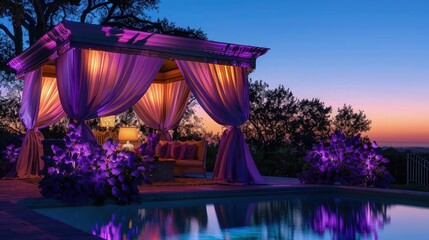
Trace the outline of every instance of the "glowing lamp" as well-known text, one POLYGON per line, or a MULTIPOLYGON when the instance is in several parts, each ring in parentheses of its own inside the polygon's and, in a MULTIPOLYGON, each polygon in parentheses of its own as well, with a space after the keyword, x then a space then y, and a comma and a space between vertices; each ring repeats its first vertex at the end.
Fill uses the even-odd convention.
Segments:
POLYGON ((101 117, 100 120, 100 127, 104 127, 108 128, 111 127, 115 127, 115 116, 113 115, 111 116, 101 117))
POLYGON ((136 141, 139 139, 138 136, 137 129, 134 127, 122 127, 119 129, 119 133, 118 140, 121 141, 127 141, 126 143, 122 145, 122 150, 133 151, 134 149, 133 143, 132 145, 130 142, 131 141, 136 141))

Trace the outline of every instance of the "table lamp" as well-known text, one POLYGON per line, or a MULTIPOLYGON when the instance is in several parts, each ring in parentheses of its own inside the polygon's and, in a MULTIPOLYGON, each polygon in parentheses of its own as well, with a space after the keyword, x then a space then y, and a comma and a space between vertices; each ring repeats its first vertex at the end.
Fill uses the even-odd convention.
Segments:
POLYGON ((136 141, 138 140, 138 136, 137 129, 134 127, 120 127, 119 132, 118 140, 121 141, 127 141, 126 143, 122 145, 122 150, 133 151, 134 151, 134 147, 133 144, 130 143, 130 141, 136 141))

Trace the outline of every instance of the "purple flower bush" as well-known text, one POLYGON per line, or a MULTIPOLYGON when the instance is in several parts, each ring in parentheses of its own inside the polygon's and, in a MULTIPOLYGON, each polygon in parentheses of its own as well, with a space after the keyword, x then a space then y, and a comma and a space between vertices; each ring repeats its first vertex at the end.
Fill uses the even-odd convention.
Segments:
POLYGON ((118 144, 110 139, 102 146, 85 140, 82 136, 82 126, 70 123, 68 132, 64 138, 66 148, 62 149, 54 145, 52 146, 53 156, 48 158, 52 158, 53 166, 47 167, 47 173, 40 183, 41 192, 43 196, 70 200, 90 198, 94 199, 98 203, 103 202, 105 199, 110 198, 121 204, 139 201, 139 194, 138 185, 143 182, 150 183, 148 176, 149 163, 142 161, 140 157, 133 152, 123 151, 116 151, 118 144))
POLYGON ((158 143, 160 140, 160 133, 157 133, 153 131, 154 132, 152 132, 146 136, 146 141, 144 144, 140 145, 137 151, 138 154, 144 156, 147 161, 153 160, 153 159, 155 152, 155 148, 158 143))
POLYGON ((2 151, 2 153, 0 159, 0 177, 2 177, 8 173, 12 168, 16 162, 18 157, 19 152, 21 148, 12 144, 8 146, 2 151))
POLYGON ((333 184, 338 182, 344 185, 356 185, 367 186, 388 187, 393 180, 393 178, 383 165, 390 161, 376 151, 378 147, 375 142, 372 143, 363 141, 359 134, 353 138, 347 139, 343 133, 339 132, 335 132, 331 137, 330 141, 326 144, 320 143, 313 145, 313 149, 309 151, 304 159, 304 169, 300 177, 301 182, 306 183, 333 184))
POLYGON ((19 152, 21 148, 21 147, 16 146, 13 144, 12 144, 8 146, 2 151, 2 158, 5 163, 9 163, 11 164, 15 163, 18 157, 19 152))

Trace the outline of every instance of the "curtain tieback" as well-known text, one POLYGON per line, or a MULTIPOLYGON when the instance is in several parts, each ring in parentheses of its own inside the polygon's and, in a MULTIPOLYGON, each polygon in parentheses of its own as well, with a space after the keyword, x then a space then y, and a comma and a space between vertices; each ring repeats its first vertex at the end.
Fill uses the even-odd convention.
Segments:
POLYGON ((30 133, 31 132, 39 133, 40 132, 38 128, 39 127, 33 127, 35 128, 30 128, 32 129, 27 130, 26 134, 30 133))

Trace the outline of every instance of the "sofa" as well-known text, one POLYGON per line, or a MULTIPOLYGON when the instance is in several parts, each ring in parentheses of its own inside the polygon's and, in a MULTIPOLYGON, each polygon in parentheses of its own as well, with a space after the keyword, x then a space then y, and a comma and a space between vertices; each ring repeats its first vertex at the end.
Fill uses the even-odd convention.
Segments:
POLYGON ((206 163, 207 143, 204 139, 200 141, 159 141, 155 148, 155 156, 158 156, 159 161, 174 160, 175 162, 173 172, 174 176, 183 176, 187 174, 203 174, 206 178, 206 163))

